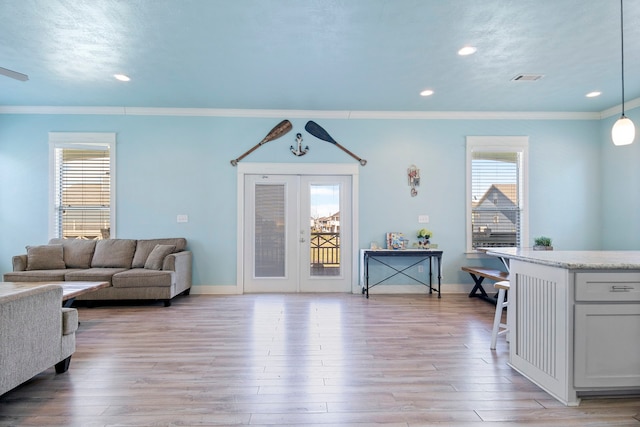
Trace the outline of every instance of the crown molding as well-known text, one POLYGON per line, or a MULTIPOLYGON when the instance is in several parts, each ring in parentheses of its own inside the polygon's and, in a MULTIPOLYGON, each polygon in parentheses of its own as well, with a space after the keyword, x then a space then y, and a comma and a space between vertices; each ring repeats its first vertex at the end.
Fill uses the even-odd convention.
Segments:
MULTIPOLYGON (((105 115, 203 117, 269 118, 308 118, 358 120, 370 119, 381 120, 598 120, 619 114, 621 110, 621 106, 616 106, 601 112, 562 112, 510 111, 371 111, 321 110, 287 110, 265 109, 225 109, 203 108, 165 108, 143 107, 43 106, 0 106, 0 114, 67 115, 105 115)), ((625 102, 625 108, 629 110, 640 106, 640 98, 625 102)))
POLYGON ((8 114, 61 115, 122 115, 126 112, 124 107, 86 107, 80 106, 76 107, 62 106, 0 106, 0 114, 8 114))
MULTIPOLYGON (((620 115, 622 111, 622 104, 620 104, 605 110, 600 113, 602 119, 614 116, 620 115)), ((625 110, 631 110, 640 107, 640 97, 635 99, 631 100, 624 103, 625 107, 625 110)))

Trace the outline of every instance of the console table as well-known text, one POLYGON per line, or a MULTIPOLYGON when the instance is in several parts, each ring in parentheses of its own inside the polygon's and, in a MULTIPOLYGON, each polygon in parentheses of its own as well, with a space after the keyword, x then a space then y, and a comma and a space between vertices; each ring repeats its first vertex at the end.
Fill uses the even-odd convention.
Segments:
POLYGON ((388 280, 389 279, 398 275, 402 275, 411 279, 419 284, 428 286, 430 295, 435 290, 438 294, 438 298, 442 298, 440 292, 442 272, 442 257, 443 251, 424 249, 408 249, 402 250, 380 249, 361 249, 361 269, 364 273, 362 292, 368 299, 369 295, 369 289, 388 280), (369 264, 372 260, 387 267, 390 271, 388 275, 373 284, 369 284, 369 264), (427 260, 429 265, 428 278, 421 279, 407 273, 407 270, 427 260), (389 262, 385 262, 383 258, 396 258, 399 257, 413 257, 416 261, 405 267, 398 267, 394 266, 389 262), (433 257, 436 261, 437 273, 437 289, 433 287, 433 257))

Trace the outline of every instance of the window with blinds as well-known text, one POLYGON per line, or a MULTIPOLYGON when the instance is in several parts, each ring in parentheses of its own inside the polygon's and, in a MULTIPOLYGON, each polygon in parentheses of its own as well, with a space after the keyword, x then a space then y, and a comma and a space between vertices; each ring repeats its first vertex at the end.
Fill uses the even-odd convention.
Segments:
POLYGON ((52 233, 53 237, 88 239, 93 240, 110 238, 112 234, 112 184, 113 186, 111 144, 87 143, 58 143, 52 145, 53 169, 53 204, 52 233))
POLYGON ((483 137, 478 140, 468 138, 468 198, 468 232, 469 249, 473 250, 482 247, 522 247, 526 228, 525 197, 525 164, 526 146, 520 138, 502 137, 488 138, 483 137))

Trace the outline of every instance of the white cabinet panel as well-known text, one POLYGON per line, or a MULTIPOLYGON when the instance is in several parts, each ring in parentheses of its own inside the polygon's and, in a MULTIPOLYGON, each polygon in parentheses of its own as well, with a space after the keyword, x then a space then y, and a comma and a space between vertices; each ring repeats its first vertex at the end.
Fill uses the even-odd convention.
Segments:
POLYGON ((640 301, 640 272, 582 272, 575 275, 576 293, 576 301, 640 301))
POLYGON ((575 304, 575 344, 574 387, 640 387, 640 304, 575 304))

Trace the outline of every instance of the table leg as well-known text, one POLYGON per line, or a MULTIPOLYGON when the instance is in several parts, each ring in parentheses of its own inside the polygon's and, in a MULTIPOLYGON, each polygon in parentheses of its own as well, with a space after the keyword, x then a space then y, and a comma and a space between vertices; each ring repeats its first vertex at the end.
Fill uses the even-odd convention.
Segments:
POLYGON ((441 285, 442 269, 441 256, 437 256, 438 272, 438 297, 440 300, 441 296, 441 285))
POLYGON ((368 300, 369 296, 369 256, 365 255, 365 275, 366 293, 366 297, 368 300))
POLYGON ((475 284, 468 297, 477 297, 486 301, 496 304, 497 298, 489 296, 484 289, 482 285, 484 278, 483 276, 479 276, 479 277, 472 273, 470 274, 475 284), (480 294, 477 293, 479 290, 480 294))
POLYGON ((429 294, 432 294, 432 257, 430 257, 428 258, 429 266, 429 294))

